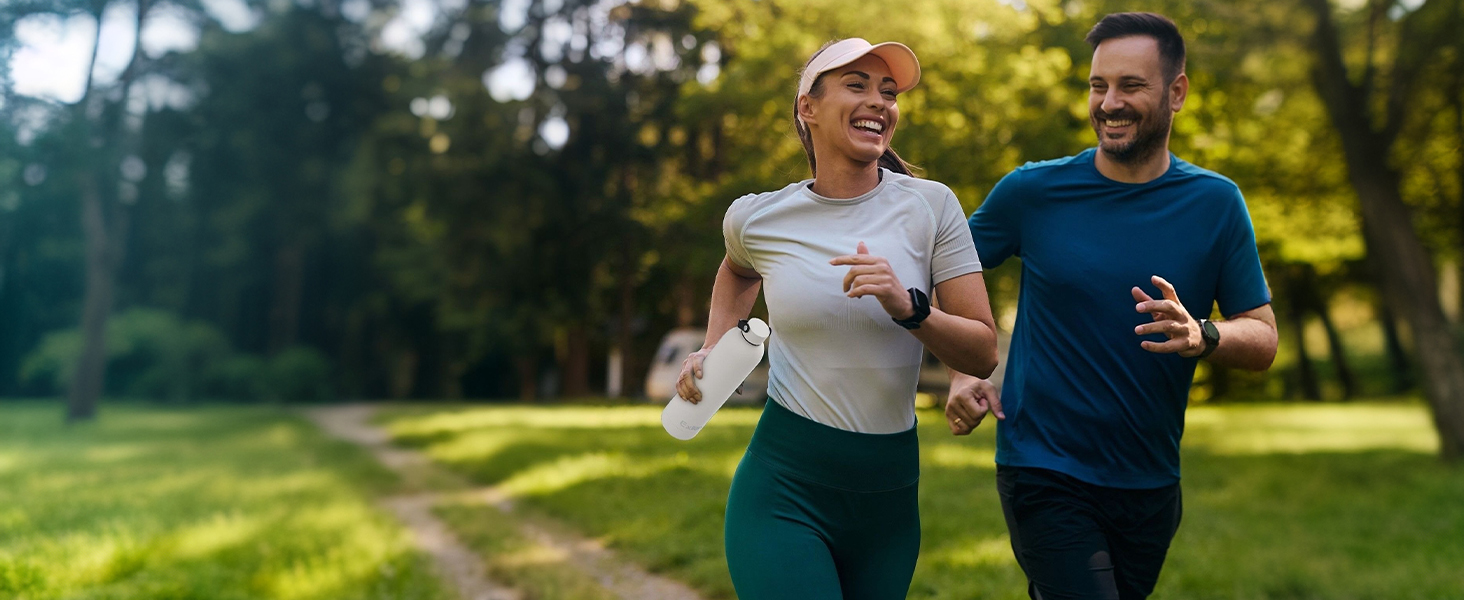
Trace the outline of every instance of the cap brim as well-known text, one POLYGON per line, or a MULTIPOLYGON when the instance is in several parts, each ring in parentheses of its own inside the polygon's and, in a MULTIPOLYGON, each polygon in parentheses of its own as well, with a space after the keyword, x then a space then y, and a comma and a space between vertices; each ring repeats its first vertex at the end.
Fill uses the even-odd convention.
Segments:
POLYGON ((914 88, 920 80, 920 65, 913 51, 903 44, 896 42, 885 42, 868 47, 853 49, 833 59, 818 72, 823 73, 849 64, 868 54, 872 54, 880 58, 887 64, 896 83, 898 93, 902 93, 914 88))
POLYGON ((919 83, 921 71, 917 57, 911 49, 899 42, 884 42, 873 46, 869 53, 878 56, 886 62, 896 83, 898 92, 903 93, 915 87, 919 83))

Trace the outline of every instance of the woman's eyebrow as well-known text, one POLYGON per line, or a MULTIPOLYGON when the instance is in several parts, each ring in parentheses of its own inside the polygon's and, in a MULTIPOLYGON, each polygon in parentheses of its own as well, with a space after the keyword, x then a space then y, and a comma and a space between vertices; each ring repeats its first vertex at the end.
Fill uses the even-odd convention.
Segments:
MULTIPOLYGON (((866 73, 855 70, 845 71, 844 75, 855 75, 867 80, 872 78, 866 73)), ((897 83, 892 77, 884 77, 882 81, 894 84, 897 83)))

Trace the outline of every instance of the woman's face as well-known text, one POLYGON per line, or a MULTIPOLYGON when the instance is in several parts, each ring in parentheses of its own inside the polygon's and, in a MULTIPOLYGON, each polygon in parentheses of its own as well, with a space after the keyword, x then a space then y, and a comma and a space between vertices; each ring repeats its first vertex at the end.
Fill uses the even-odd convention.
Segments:
POLYGON ((876 55, 865 55, 854 62, 825 72, 822 77, 823 94, 817 98, 807 97, 808 106, 799 109, 816 143, 858 162, 872 162, 878 160, 890 144, 899 116, 896 100, 896 84, 886 63, 876 55))

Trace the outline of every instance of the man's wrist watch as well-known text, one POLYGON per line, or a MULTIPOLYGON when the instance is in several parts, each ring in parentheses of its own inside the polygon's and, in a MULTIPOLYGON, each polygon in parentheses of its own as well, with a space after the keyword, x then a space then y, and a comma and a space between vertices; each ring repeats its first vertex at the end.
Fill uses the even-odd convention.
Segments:
POLYGON ((1211 321, 1207 319, 1200 319, 1201 332, 1205 347, 1197 358, 1204 359, 1216 350, 1220 342, 1220 334, 1215 324, 1211 321))
POLYGON ((908 330, 918 329, 922 321, 926 319, 929 315, 931 310, 928 296, 916 287, 906 289, 910 296, 914 313, 909 318, 903 319, 891 318, 895 323, 908 330))

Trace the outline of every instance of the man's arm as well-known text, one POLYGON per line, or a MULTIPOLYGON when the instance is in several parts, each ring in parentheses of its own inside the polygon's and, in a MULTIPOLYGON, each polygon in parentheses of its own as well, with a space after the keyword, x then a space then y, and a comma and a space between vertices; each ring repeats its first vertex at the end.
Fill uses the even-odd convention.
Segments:
POLYGON ((1276 320, 1271 304, 1266 304, 1261 307, 1226 317, 1225 321, 1213 322, 1220 334, 1219 346, 1205 359, 1216 365, 1262 372, 1270 367, 1277 351, 1278 339, 1276 320))
MULTIPOLYGON (((1220 343, 1207 358, 1213 364, 1256 371, 1268 370, 1274 359, 1278 340, 1274 313, 1269 303, 1257 308, 1227 317, 1226 321, 1214 323, 1220 334, 1220 343)), ((1144 349, 1156 353, 1175 353, 1185 357, 1196 357, 1204 351, 1205 345, 1199 321, 1191 316, 1180 301, 1174 288, 1168 281, 1156 275, 1152 277, 1152 283, 1162 291, 1163 298, 1155 300, 1137 287, 1132 288, 1132 296, 1137 302, 1136 311, 1153 315, 1154 322, 1141 325, 1134 330, 1137 335, 1163 334, 1170 339, 1163 342, 1145 340, 1140 343, 1144 349)))

